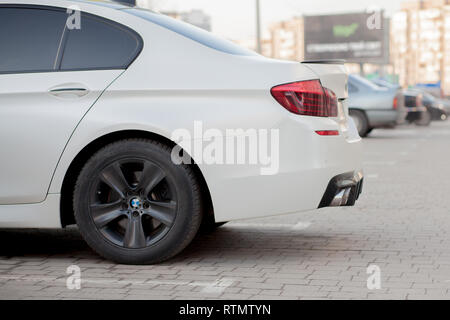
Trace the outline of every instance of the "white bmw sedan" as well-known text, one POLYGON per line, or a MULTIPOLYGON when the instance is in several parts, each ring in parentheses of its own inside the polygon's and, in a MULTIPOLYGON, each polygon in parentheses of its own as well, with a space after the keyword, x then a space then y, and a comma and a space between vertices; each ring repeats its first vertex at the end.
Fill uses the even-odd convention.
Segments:
POLYGON ((102 256, 120 263, 140 264, 161 262, 181 252, 192 240, 201 226, 210 227, 229 221, 290 213, 332 206, 353 206, 363 187, 361 139, 347 113, 347 75, 341 61, 290 62, 268 59, 197 28, 154 12, 106 1, 8 0, 0 2, 0 228, 60 228, 76 224, 87 243, 102 256))

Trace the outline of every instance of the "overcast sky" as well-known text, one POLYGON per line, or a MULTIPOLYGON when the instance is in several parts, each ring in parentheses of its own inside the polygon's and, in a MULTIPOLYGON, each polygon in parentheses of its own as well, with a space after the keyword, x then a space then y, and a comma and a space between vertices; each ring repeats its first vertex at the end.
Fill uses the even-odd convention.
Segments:
MULTIPOLYGON (((195 9, 201 9, 212 17, 212 24, 213 32, 231 39, 240 40, 253 37, 255 33, 255 0, 143 0, 153 2, 158 6, 160 10, 174 10, 181 11, 195 9)), ((290 18, 290 17, 308 14, 322 14, 363 11, 371 7, 376 6, 385 10, 388 16, 399 9, 401 0, 261 0, 261 9, 262 23, 265 28, 272 22, 290 18)))

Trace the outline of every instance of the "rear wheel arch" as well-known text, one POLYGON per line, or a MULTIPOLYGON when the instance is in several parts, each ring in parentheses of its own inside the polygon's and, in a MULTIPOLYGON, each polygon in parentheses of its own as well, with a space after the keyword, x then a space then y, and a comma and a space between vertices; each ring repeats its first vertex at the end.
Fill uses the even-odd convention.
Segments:
MULTIPOLYGON (((146 131, 136 130, 124 130, 110 133, 96 139, 83 148, 72 161, 64 176, 63 183, 61 189, 60 214, 61 224, 64 227, 75 223, 73 203, 73 193, 77 179, 82 169, 88 160, 99 150, 107 145, 117 141, 136 138, 147 139, 159 142, 170 147, 177 145, 171 140, 161 135, 146 131)), ((192 167, 196 177, 197 181, 201 188, 203 209, 203 215, 205 218, 214 219, 214 212, 212 198, 206 181, 198 165, 192 159, 192 167)))
POLYGON ((365 110, 360 108, 349 108, 349 111, 357 111, 363 113, 366 117, 367 119, 367 114, 365 110))

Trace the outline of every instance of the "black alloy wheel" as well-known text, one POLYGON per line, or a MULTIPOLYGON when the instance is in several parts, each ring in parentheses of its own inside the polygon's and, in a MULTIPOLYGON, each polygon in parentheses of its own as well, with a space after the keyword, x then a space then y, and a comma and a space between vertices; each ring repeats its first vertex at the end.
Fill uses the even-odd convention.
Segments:
POLYGON ((74 211, 77 224, 84 239, 95 251, 106 258, 120 263, 133 264, 147 264, 160 262, 169 259, 181 251, 191 242, 198 230, 202 219, 201 193, 192 166, 173 164, 171 157, 171 148, 158 142, 141 139, 126 139, 105 146, 89 159, 79 175, 74 192, 74 211))
POLYGON ((176 215, 177 201, 174 187, 166 179, 166 175, 163 170, 149 160, 136 158, 126 158, 115 161, 102 170, 92 183, 90 191, 90 215, 99 230, 105 238, 117 245, 127 248, 145 248, 160 240, 169 231, 175 220, 176 215))

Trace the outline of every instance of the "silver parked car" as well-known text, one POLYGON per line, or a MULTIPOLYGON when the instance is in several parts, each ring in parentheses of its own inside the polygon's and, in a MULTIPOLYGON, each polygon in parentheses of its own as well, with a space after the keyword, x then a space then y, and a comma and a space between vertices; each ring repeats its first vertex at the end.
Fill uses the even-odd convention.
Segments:
POLYGON ((407 114, 407 111, 404 105, 404 99, 401 88, 394 86, 389 88, 379 86, 372 82, 358 75, 349 75, 349 114, 353 119, 361 137, 367 136, 373 129, 383 127, 393 127, 398 124, 403 123, 407 114))

